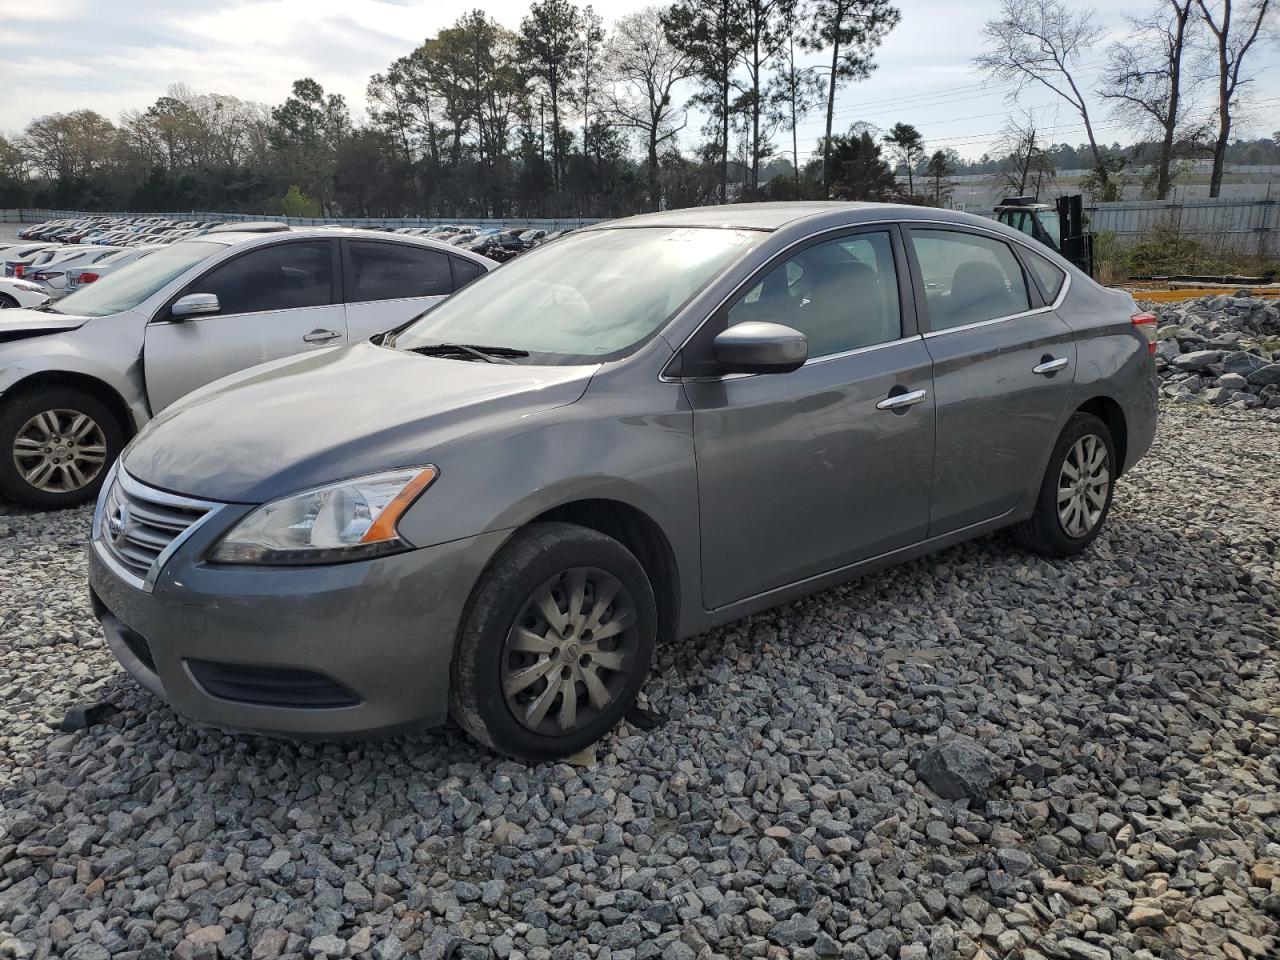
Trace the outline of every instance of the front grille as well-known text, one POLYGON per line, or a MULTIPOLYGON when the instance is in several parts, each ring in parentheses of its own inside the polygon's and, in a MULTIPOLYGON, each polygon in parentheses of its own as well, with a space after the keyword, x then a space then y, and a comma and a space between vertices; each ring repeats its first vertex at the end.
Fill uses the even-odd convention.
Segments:
POLYGON ((222 699, 256 705, 315 709, 354 706, 360 702, 359 697, 347 687, 321 674, 306 670, 290 668, 263 667, 188 659, 186 663, 192 675, 206 692, 222 699))
POLYGON ((100 538, 107 553, 123 567, 142 581, 146 581, 160 555, 179 537, 210 512, 212 505, 155 491, 127 478, 121 470, 114 479, 102 507, 100 538))

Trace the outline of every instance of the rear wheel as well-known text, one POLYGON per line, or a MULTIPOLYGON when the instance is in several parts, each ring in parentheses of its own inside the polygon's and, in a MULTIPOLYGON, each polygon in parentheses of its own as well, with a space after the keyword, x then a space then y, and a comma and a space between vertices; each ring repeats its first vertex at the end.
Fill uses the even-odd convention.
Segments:
POLYGON ((543 523, 521 530, 500 552, 480 580, 465 616, 452 668, 451 705, 454 718, 477 740, 516 757, 538 760, 569 756, 599 739, 623 718, 641 689, 653 658, 657 620, 654 593, 641 565, 621 543, 596 531, 566 523, 543 523))
POLYGON ((124 430, 113 412, 100 399, 71 387, 51 387, 20 394, 0 407, 0 495, 18 505, 39 509, 56 509, 80 505, 95 498, 109 467, 124 446, 124 430))
POLYGON ((1049 556, 1064 557, 1081 552, 1096 538, 1109 511, 1117 471, 1115 450, 1110 431, 1104 422, 1092 414, 1076 413, 1068 421, 1054 449, 1044 476, 1033 515, 1012 529, 1016 541, 1026 548, 1049 556))
POLYGON ((17 300, 8 294, 0 293, 0 309, 9 309, 18 308, 19 304, 17 300))

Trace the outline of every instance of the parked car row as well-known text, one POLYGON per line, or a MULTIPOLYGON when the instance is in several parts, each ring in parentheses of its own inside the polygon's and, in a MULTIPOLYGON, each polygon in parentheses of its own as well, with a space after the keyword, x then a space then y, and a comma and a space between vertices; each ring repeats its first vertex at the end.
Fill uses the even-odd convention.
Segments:
POLYGON ((0 326, 0 494, 31 504, 60 507, 98 493, 88 558, 92 608, 118 661, 140 683, 187 715, 223 727, 339 738, 456 720, 478 741, 522 758, 566 757, 600 738, 632 708, 660 641, 678 639, 869 571, 1008 526, 1023 546, 1057 558, 1085 550, 1105 522, 1117 477, 1148 450, 1156 425, 1154 317, 1015 230, 972 215, 913 206, 797 203, 673 210, 585 228, 499 268, 469 249, 427 237, 326 229, 217 230, 161 249, 40 312, 18 311, 0 326))
POLYGON ((126 248, 81 244, 65 245, 37 242, 0 242, 0 309, 39 306, 41 296, 47 300, 58 300, 85 284, 95 282, 103 276, 158 249, 162 249, 165 244, 146 244, 126 248), (26 297, 18 295, 18 291, 25 293, 26 297))
POLYGON ((173 242, 201 232, 222 222, 218 220, 196 220, 176 221, 160 217, 119 217, 94 215, 79 218, 54 220, 22 229, 18 233, 18 239, 63 243, 126 246, 160 242, 173 242))
POLYGON ((484 227, 461 225, 438 225, 428 228, 398 228, 392 232, 410 235, 427 236, 469 249, 500 262, 504 262, 542 243, 560 236, 570 231, 564 230, 549 233, 541 229, 520 227, 512 228, 484 227))

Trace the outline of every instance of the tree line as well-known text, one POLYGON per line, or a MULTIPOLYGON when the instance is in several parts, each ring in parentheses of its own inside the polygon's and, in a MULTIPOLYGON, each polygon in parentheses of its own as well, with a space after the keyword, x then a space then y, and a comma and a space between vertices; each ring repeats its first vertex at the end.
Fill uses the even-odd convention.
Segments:
POLYGON ((126 111, 116 123, 88 109, 37 117, 18 138, 0 138, 0 204, 93 209, 246 211, 311 216, 549 217, 622 215, 645 210, 752 199, 838 198, 946 203, 952 175, 977 169, 1014 185, 1037 184, 1084 153, 1102 199, 1115 189, 1128 162, 1155 164, 1158 195, 1166 193, 1179 157, 1213 153, 1217 188, 1237 107, 1251 80, 1245 56, 1258 44, 1270 0, 1247 0, 1233 13, 1228 0, 1156 0, 1152 17, 1133 21, 1134 37, 1163 29, 1167 42, 1144 60, 1126 59, 1136 40, 1111 49, 1100 94, 1122 116, 1153 134, 1138 148, 1106 147, 1095 133, 1089 93, 1078 79, 1084 57, 1101 36, 1090 10, 1069 11, 1060 0, 1008 0, 986 28, 987 47, 975 62, 989 77, 1011 83, 1012 101, 1028 88, 1052 89, 1082 115, 1087 142, 1078 148, 1043 143, 1029 112, 1011 120, 994 156, 966 163, 953 149, 930 149, 914 125, 835 127, 837 93, 875 70, 875 54, 902 17, 890 0, 677 0, 605 22, 591 7, 571 0, 536 0, 514 31, 476 8, 369 78, 364 119, 353 121, 351 105, 310 77, 297 80, 285 102, 270 106, 175 85, 146 109, 126 111), (1195 91, 1210 78, 1209 38, 1215 38, 1226 75, 1225 148, 1209 137, 1195 91), (800 156, 798 127, 812 116, 824 123, 816 151, 800 156))
MULTIPOLYGON (((1127 157, 1122 151, 1108 149, 1098 133, 1099 107, 1149 135, 1153 148, 1144 152, 1153 174, 1148 191, 1156 199, 1167 198, 1179 159, 1211 157, 1210 197, 1219 196, 1232 137, 1240 111, 1247 108, 1256 78, 1258 50, 1278 39, 1274 0, 1153 0, 1146 14, 1127 18, 1128 34, 1102 51, 1103 65, 1096 83, 1086 83, 1088 61, 1106 34, 1095 9, 1056 0, 1002 0, 1000 12, 984 26, 985 49, 973 62, 988 79, 1012 85, 1009 98, 1016 101, 1027 88, 1051 94, 1079 118, 1088 143, 1091 175, 1087 188, 1097 200, 1116 200, 1127 157)), ((1032 162, 1043 162, 1036 149, 1035 125, 1028 113, 1011 135, 1024 141, 1032 162)))

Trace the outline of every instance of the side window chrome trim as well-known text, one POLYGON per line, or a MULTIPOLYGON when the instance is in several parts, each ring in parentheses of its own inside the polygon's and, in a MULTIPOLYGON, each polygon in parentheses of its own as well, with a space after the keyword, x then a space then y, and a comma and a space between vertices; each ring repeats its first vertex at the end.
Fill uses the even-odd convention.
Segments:
POLYGON ((926 339, 930 339, 948 334, 981 328, 1036 315, 1051 312, 1054 307, 1046 306, 1009 315, 943 329, 935 331, 927 331, 921 335, 926 339))
MULTIPOLYGON (((803 369, 830 361, 843 359, 911 342, 922 341, 925 335, 916 334, 910 336, 809 359, 798 369, 803 369)), ((719 383, 768 375, 755 373, 733 373, 720 375, 674 378, 661 374, 658 380, 668 383, 719 383)))
MULTIPOLYGON (((794 248, 828 235, 874 227, 897 226, 906 234, 903 238, 904 244, 910 244, 910 228, 919 225, 974 231, 1005 242, 1017 244, 1032 252, 1043 256, 1042 245, 1025 242, 1025 234, 1015 231, 1018 236, 1011 237, 978 224, 957 223, 953 221, 910 218, 867 221, 827 228, 794 241, 776 253, 772 259, 781 258, 794 248)), ((679 355, 710 320, 743 290, 751 280, 750 276, 735 287, 712 308, 673 351, 673 358, 679 355)), ((1015 319, 1019 317, 1057 309, 1062 305, 1070 289, 1073 279, 1071 273, 1064 269, 1065 281, 1055 301, 1051 304, 1031 311, 952 329, 958 330, 1015 319)), ((692 382, 720 382, 728 377, 669 377, 664 373, 659 374, 659 381, 671 383, 692 382)), ((926 339, 952 330, 922 332, 916 336, 926 339)), ((730 376, 735 379, 756 374, 736 374, 730 376)))
POLYGON ((923 335, 917 334, 909 337, 902 337, 895 339, 822 356, 806 360, 804 367, 818 364, 833 360, 841 359, 899 345, 906 342, 922 340, 923 335))

